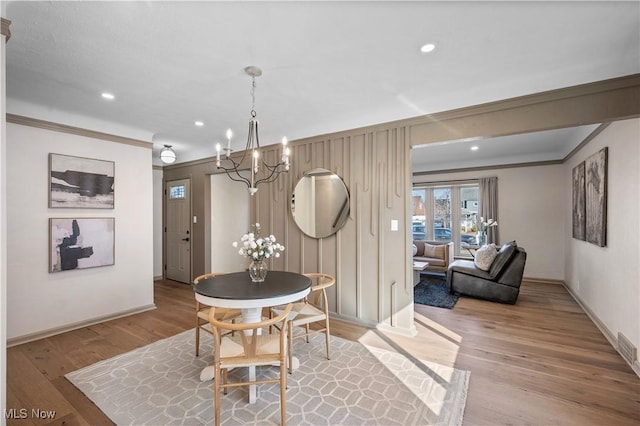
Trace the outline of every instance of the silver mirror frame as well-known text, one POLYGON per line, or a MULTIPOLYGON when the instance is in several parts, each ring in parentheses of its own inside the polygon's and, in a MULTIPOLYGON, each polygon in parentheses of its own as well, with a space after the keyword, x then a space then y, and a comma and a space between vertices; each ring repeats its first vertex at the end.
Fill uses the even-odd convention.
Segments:
POLYGON ((319 239, 328 237, 334 234, 344 226, 349 216, 350 204, 349 192, 343 180, 336 174, 326 169, 318 168, 306 172, 296 184, 291 197, 291 211, 294 222, 303 233, 310 237, 319 239))

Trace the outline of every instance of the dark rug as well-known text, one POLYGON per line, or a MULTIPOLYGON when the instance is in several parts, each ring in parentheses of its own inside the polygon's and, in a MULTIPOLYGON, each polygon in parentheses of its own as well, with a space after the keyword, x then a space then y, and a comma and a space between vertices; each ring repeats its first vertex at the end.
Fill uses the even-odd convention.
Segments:
POLYGON ((459 296, 456 294, 450 294, 446 285, 446 279, 443 277, 435 276, 421 275, 421 281, 414 288, 414 302, 420 304, 449 309, 453 308, 457 301, 459 296))

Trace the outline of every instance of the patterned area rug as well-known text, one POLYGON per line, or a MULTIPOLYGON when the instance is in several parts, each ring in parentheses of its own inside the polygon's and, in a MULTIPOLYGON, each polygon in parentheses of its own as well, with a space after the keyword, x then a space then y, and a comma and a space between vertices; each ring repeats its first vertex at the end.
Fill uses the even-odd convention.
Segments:
MULTIPOLYGON (((324 334, 315 334, 308 345, 302 338, 294 342, 294 350, 302 365, 288 377, 287 404, 287 423, 291 425, 458 425, 462 423, 469 377, 469 372, 424 362, 415 363, 402 355, 331 336, 332 360, 324 358, 324 334)), ((194 329, 177 335, 67 374, 66 378, 78 388, 118 425, 196 425, 213 423, 213 393, 211 382, 200 382, 200 371, 211 361, 212 337, 204 335, 199 359, 194 356, 194 329)), ((231 388, 221 399, 221 421, 225 425, 247 424, 266 425, 279 424, 279 384, 258 385, 258 401, 252 405, 247 403, 247 390, 243 387, 231 388)), ((259 367, 257 377, 276 377, 278 369, 274 367, 259 367)), ((229 380, 237 380, 247 375, 247 368, 241 368, 229 372, 229 380)))
POLYGON ((414 302, 420 304, 450 309, 454 307, 459 297, 457 294, 450 294, 446 284, 446 278, 437 276, 421 275, 421 281, 414 288, 414 302))

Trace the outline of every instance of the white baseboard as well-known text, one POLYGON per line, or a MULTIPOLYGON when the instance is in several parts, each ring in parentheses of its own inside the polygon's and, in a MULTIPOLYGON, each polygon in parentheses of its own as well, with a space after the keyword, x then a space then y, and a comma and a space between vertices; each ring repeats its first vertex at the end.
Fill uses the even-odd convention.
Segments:
POLYGON ((523 277, 522 281, 525 281, 535 283, 553 284, 560 285, 564 285, 564 281, 555 279, 544 278, 528 277, 523 277))
POLYGON ((38 332, 7 339, 6 347, 10 347, 30 342, 77 329, 100 323, 119 318, 156 309, 156 304, 151 304, 145 306, 100 317, 94 318, 63 326, 49 329, 38 332))
POLYGON ((619 353, 621 358, 629 365, 639 378, 640 376, 640 364, 638 360, 634 360, 633 364, 629 364, 627 361, 618 350, 618 339, 600 320, 597 316, 580 298, 577 294, 572 291, 572 289, 567 286, 563 281, 562 284, 568 292, 602 333, 614 349, 619 353))

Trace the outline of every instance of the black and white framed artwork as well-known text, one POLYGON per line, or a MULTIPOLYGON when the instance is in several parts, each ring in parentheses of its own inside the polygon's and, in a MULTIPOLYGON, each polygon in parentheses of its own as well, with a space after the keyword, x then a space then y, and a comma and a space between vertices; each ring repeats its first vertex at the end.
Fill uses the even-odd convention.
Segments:
POLYGON ((113 265, 115 256, 114 235, 114 218, 49 218, 49 269, 51 273, 71 270, 113 265))
POLYGON ((585 159, 585 212, 586 224, 585 229, 586 237, 586 241, 602 247, 606 246, 607 214, 607 172, 608 148, 606 147, 585 159))
POLYGON ((585 217, 585 163, 583 162, 574 167, 572 171, 572 237, 584 241, 585 239, 585 228, 586 224, 585 217))
POLYGON ((49 153, 49 208, 81 208, 114 209, 114 182, 115 162, 102 160, 49 153))

